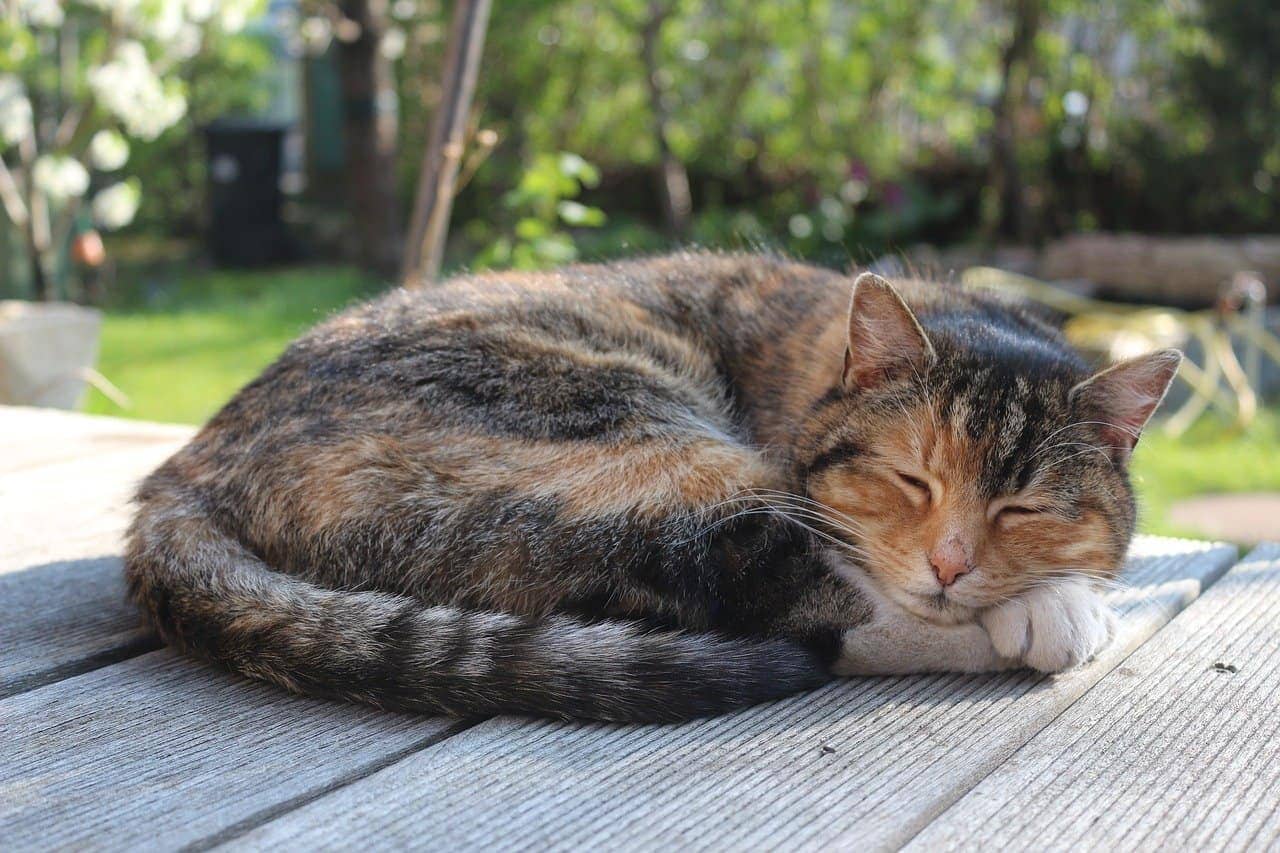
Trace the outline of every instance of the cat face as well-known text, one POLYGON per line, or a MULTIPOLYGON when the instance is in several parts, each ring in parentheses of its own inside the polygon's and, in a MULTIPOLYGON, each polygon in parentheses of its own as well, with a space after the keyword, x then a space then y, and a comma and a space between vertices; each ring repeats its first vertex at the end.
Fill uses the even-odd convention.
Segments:
POLYGON ((957 295, 927 307, 918 318, 883 279, 864 276, 856 283, 843 373, 844 399, 824 415, 823 439, 808 470, 808 496, 826 506, 836 534, 860 550, 863 565, 885 592, 911 611, 936 621, 957 621, 1043 583, 1069 575, 1109 578, 1118 570, 1134 528, 1134 505, 1126 467, 1137 437, 1174 376, 1181 356, 1169 350, 1126 362, 1090 377, 1082 362, 1054 333, 1015 311, 957 295))

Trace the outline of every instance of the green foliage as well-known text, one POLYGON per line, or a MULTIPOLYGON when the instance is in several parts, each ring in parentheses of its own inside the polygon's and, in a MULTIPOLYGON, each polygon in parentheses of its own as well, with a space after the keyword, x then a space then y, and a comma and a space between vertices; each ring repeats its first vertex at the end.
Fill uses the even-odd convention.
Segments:
POLYGON ((273 59, 272 42, 260 32, 245 32, 234 35, 215 34, 207 43, 205 51, 184 64, 180 71, 188 97, 188 111, 184 120, 156 140, 136 145, 128 168, 130 172, 141 177, 146 187, 137 221, 140 230, 180 235, 198 234, 202 221, 205 196, 207 160, 201 129, 215 119, 229 115, 251 114, 265 106, 271 96, 261 82, 273 59))
MULTIPOLYGON (((507 219, 515 219, 510 232, 500 234, 479 251, 471 264, 475 268, 512 267, 518 269, 537 269, 571 262, 579 256, 570 229, 597 228, 605 223, 605 214, 599 208, 589 206, 575 200, 584 188, 596 188, 600 179, 599 170, 574 153, 539 154, 513 190, 503 195, 502 204, 507 219)), ((488 239, 496 226, 490 220, 476 220, 468 225, 469 237, 478 241, 488 239)))
MULTIPOLYGON (((654 108, 661 106, 670 150, 689 172, 694 224, 677 242, 769 243, 806 256, 861 258, 918 242, 1010 237, 981 229, 983 221, 1000 221, 1001 200, 991 185, 995 106, 1003 90, 1001 60, 1015 30, 1016 3, 1006 0, 943 0, 913 5, 890 0, 806 0, 767 4, 751 0, 513 0, 496 9, 489 27, 477 98, 477 130, 494 131, 498 142, 457 200, 450 264, 541 266, 574 256, 574 241, 609 254, 584 207, 607 212, 611 220, 656 225, 661 207, 654 189, 660 149, 654 108), (573 151, 599 168, 600 181, 571 194, 549 187, 537 190, 564 214, 512 191, 560 152, 573 151), (652 76, 646 58, 646 33, 654 34, 652 76)), ((1280 217, 1280 8, 1273 0, 1113 0, 1042 0, 1030 55, 1009 79, 1018 172, 1034 239, 1091 228, 1155 231, 1267 231, 1280 217)), ((272 46, 249 36, 215 42, 179 76, 192 104, 189 118, 158 141, 136 145, 129 169, 145 186, 139 222, 154 229, 196 233, 205 159, 196 127, 213 116, 253 106, 272 46)), ((389 27, 408 44, 395 66, 400 118, 400 202, 408 208, 438 87, 451 4, 433 0, 389 3, 389 27)), ((7 55, 37 50, 33 36, 0 17, 0 72, 7 55)), ((329 5, 308 2, 306 15, 320 15, 329 5)), ((97 34, 89 33, 84 50, 98 50, 97 34)))
POLYGON ((334 311, 375 292, 375 283, 350 269, 299 269, 262 273, 186 272, 147 293, 145 276, 130 276, 138 290, 115 295, 119 307, 109 309, 104 319, 98 369, 130 397, 131 406, 124 410, 97 392, 91 390, 86 411, 149 420, 198 423, 208 418, 240 387, 257 375, 293 338, 334 311))
POLYGON ((1171 535, 1192 535, 1196 532, 1175 527, 1166 517, 1172 502, 1199 494, 1214 493, 1280 491, 1280 409, 1274 408, 1261 410, 1257 420, 1246 434, 1216 418, 1205 418, 1195 424, 1185 435, 1175 438, 1162 433, 1157 425, 1148 429, 1134 455, 1133 476, 1140 500, 1140 526, 1143 531, 1171 535))
MULTIPOLYGON (((983 206, 999 203, 985 189, 991 154, 992 108, 1001 86, 1001 56, 1013 33, 1013 4, 999 0, 947 0, 922 4, 820 0, 775 4, 730 0, 666 0, 656 48, 658 89, 669 118, 670 147, 690 172, 696 220, 703 220, 683 239, 775 243, 803 255, 860 257, 925 239, 946 241, 976 236, 983 206)), ((1125 0, 1100 5, 1079 0, 1045 0, 1027 67, 1011 79, 1019 173, 1036 237, 1098 227, 1169 231, 1272 230, 1276 221, 1280 160, 1276 72, 1280 7, 1270 0, 1211 0, 1196 4, 1125 0)), ((501 195, 541 151, 573 150, 600 166, 606 188, 589 196, 612 217, 631 213, 657 220, 652 173, 659 158, 653 110, 647 89, 643 36, 652 6, 647 0, 512 3, 491 25, 479 93, 482 121, 503 139, 458 204, 468 219, 492 215, 486 200, 501 195)))

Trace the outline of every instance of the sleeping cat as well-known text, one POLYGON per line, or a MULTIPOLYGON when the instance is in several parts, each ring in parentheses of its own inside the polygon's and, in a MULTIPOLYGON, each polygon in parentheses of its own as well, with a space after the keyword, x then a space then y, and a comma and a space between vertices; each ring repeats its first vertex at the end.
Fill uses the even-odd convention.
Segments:
POLYGON ((1177 370, 1180 354, 1164 350, 1093 374, 1057 334, 1021 310, 954 287, 840 274, 765 256, 690 253, 627 263, 465 277, 433 289, 398 291, 333 318, 301 338, 142 484, 125 558, 130 593, 167 641, 199 657, 301 693, 354 699, 383 707, 469 715, 509 712, 622 721, 666 721, 710 714, 810 688, 836 675, 990 670, 1023 665, 1051 673, 1087 660, 1109 640, 1113 618, 1092 585, 1115 576, 1133 532, 1135 507, 1125 468, 1134 443, 1177 370))

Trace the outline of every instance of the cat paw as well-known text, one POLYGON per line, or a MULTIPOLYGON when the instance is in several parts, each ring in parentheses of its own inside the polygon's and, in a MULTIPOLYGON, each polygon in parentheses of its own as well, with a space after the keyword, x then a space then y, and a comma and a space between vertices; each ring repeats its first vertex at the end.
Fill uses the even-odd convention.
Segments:
POLYGON ((1035 589, 982 613, 980 619, 998 653, 1002 656, 1019 660, 1026 666, 1047 673, 1059 672, 1088 662, 1109 643, 1115 633, 1116 620, 1113 612, 1100 595, 1083 580, 1067 580, 1047 587, 1035 589))

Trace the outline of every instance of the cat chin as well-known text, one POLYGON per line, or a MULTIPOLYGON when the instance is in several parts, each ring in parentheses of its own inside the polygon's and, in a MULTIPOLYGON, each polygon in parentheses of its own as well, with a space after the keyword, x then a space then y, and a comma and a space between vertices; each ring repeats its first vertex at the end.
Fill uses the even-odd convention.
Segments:
POLYGON ((977 610, 948 598, 944 594, 930 595, 922 595, 899 588, 890 588, 885 591, 895 602, 913 614, 932 623, 942 625, 953 625, 977 621, 977 610))
POLYGON ((868 590, 879 597, 886 598, 912 615, 935 625, 954 625, 977 622, 978 610, 954 600, 939 592, 935 594, 924 594, 912 591, 879 577, 872 571, 833 552, 829 552, 827 561, 835 573, 844 580, 862 589, 868 590))

